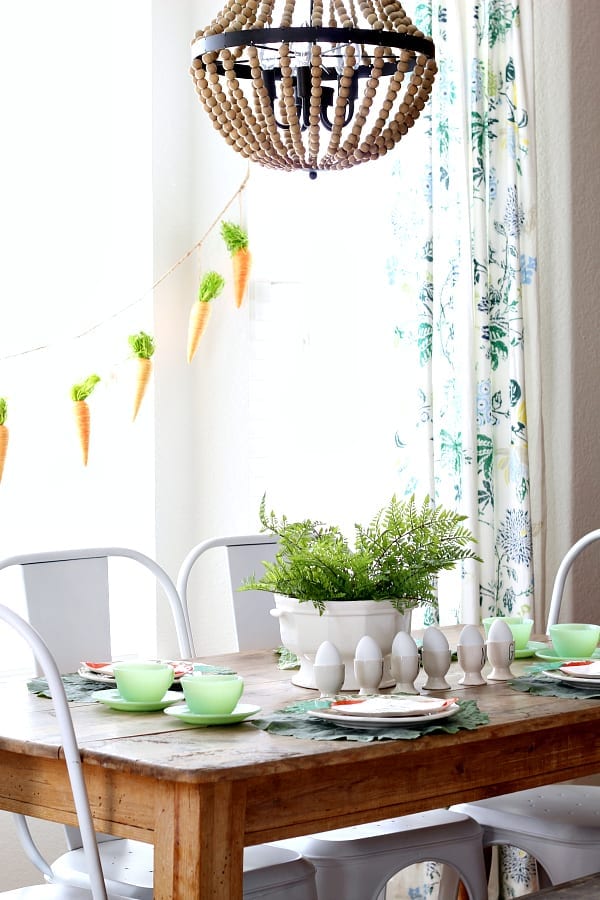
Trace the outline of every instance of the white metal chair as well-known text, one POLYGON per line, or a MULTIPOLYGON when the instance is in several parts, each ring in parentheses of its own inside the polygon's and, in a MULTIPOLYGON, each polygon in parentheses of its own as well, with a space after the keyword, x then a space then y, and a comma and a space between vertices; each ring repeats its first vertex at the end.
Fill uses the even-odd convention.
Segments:
POLYGON ((50 883, 35 885, 0 893, 1 897, 16 900, 99 900, 106 900, 107 893, 102 871, 85 782, 83 777, 80 754, 64 689, 58 667, 48 647, 34 628, 17 614, 4 605, 0 605, 0 619, 14 630, 27 642, 48 682, 56 715, 64 757, 68 772, 79 828, 82 838, 88 875, 88 890, 81 890, 69 885, 50 883))
MULTIPOLYGON (((318 900, 375 900, 385 889, 385 884, 395 873, 411 864, 431 860, 445 864, 444 877, 438 900, 455 898, 459 879, 463 882, 471 900, 481 900, 488 895, 480 825, 467 816, 444 810, 435 810, 416 815, 400 817, 265 845, 296 850, 315 866, 318 900)), ((273 618, 268 614, 273 605, 272 595, 267 592, 236 592, 243 581, 253 573, 259 578, 262 563, 273 559, 277 549, 276 537, 256 535, 222 537, 202 542, 188 552, 177 578, 177 587, 184 606, 188 604, 188 580, 194 563, 206 552, 215 547, 227 547, 239 649, 264 649, 280 644, 279 630, 273 632, 273 618)))
MULTIPOLYGON (((0 570, 19 565, 22 569, 28 618, 31 625, 43 635, 61 672, 67 673, 76 671, 82 659, 102 661, 111 659, 108 559, 123 556, 142 566, 154 575, 169 603, 176 629, 179 649, 182 659, 194 656, 194 648, 183 607, 173 581, 154 560, 136 550, 120 547, 101 547, 58 551, 47 551, 8 557, 0 560, 0 570)), ((107 876, 108 889, 113 893, 126 896, 143 897, 138 884, 152 883, 152 846, 139 842, 97 834, 100 857, 107 876)), ((25 853, 34 866, 49 880, 57 880, 84 887, 88 885, 88 860, 79 829, 65 828, 68 851, 51 864, 44 858, 32 836, 25 816, 15 815, 14 820, 25 853)))
POLYGON ((190 550, 180 567, 176 582, 177 590, 184 608, 186 620, 190 621, 188 597, 189 579, 195 563, 211 549, 224 548, 227 552, 227 560, 231 589, 238 650, 257 650, 277 647, 280 643, 280 634, 278 622, 268 614, 274 606, 273 595, 269 592, 253 590, 239 593, 238 589, 245 579, 254 574, 259 579, 263 570, 263 563, 274 561, 278 545, 277 538, 270 535, 258 534, 254 535, 216 537, 199 543, 190 550))
MULTIPOLYGON (((554 885, 600 871, 600 786, 583 784, 561 783, 517 792, 480 801, 455 805, 453 809, 467 814, 477 820, 484 828, 484 846, 509 845, 527 852, 537 860, 540 886, 554 885)), ((547 631, 558 621, 566 579, 572 564, 582 551, 600 538, 600 529, 586 534, 571 547, 562 560, 556 574, 548 616, 547 631)), ((590 740, 598 740, 597 736, 591 735, 590 740)))
MULTIPOLYGON (((42 630, 48 632, 57 649, 61 672, 71 672, 77 669, 81 659, 111 659, 108 578, 108 559, 115 556, 127 557, 143 565, 153 573, 166 594, 174 617, 181 658, 191 658, 195 652, 186 610, 171 579, 157 563, 138 551, 117 547, 37 553, 11 557, 0 561, 0 570, 15 565, 22 566, 29 617, 42 630)), ((271 847, 251 847, 244 850, 244 896, 277 900, 316 900, 314 868, 296 851, 271 847)), ((153 846, 137 841, 96 834, 100 857, 108 889, 119 896, 150 900, 153 895, 153 846)), ((51 863, 44 858, 31 836, 25 816, 14 816, 20 837, 29 860, 51 881, 86 888, 89 883, 87 858, 78 829, 66 828, 69 850, 51 863)))

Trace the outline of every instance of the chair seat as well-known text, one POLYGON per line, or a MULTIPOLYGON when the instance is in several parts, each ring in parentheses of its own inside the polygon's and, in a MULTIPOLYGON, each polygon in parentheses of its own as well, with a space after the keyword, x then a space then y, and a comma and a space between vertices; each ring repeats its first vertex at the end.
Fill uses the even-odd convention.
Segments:
MULTIPOLYGON (((6 892, 0 892, 0 897, 3 900, 93 900, 90 890, 86 890, 75 887, 71 885, 55 883, 46 883, 14 889, 6 892)), ((107 900, 125 900, 122 896, 111 893, 107 893, 107 900)))
MULTIPOLYGON (((314 867, 296 851, 267 844, 244 848, 244 898, 272 898, 276 900, 317 900, 314 867)), ((137 841, 124 839, 100 843, 98 847, 108 892, 139 900, 153 900, 153 845, 137 841)), ((54 862, 52 866, 55 877, 85 887, 87 882, 85 857, 82 848, 65 853, 54 862)))
MULTIPOLYGON (((567 784, 553 784, 547 786, 513 793, 471 803, 455 805, 452 810, 460 811, 472 816, 486 829, 507 829, 515 835, 535 835, 544 840, 551 840, 566 844, 588 844, 600 846, 600 788, 594 786, 567 784)), ((597 863, 600 869, 600 855, 597 863)))
MULTIPOLYGON (((126 839, 121 839, 98 843, 98 849, 108 892, 140 900, 153 900, 153 846, 147 843, 126 839)), ((80 888, 85 888, 88 883, 86 859, 82 847, 66 852, 52 862, 53 877, 58 881, 73 884, 80 888)))
POLYGON ((483 828, 483 846, 506 845, 516 847, 534 857, 538 864, 541 885, 555 884, 598 872, 600 868, 600 787, 581 784, 553 784, 546 786, 452 807, 454 811, 465 813, 480 823, 483 828))
POLYGON ((269 900, 317 900, 314 866, 295 851, 270 844, 263 844, 244 849, 244 886, 243 895, 245 899, 269 900))
POLYGON ((481 826, 466 815, 440 809, 334 830, 278 843, 278 845, 295 848, 316 867, 319 900, 375 900, 391 877, 407 866, 431 860, 444 864, 454 870, 444 878, 444 893, 439 897, 452 897, 459 876, 463 882, 471 900, 480 900, 487 895, 487 882, 484 863, 481 826))

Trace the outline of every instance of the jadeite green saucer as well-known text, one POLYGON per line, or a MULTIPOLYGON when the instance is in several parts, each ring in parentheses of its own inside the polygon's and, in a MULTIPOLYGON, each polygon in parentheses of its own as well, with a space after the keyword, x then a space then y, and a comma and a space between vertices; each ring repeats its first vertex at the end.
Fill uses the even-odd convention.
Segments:
POLYGON ((110 689, 96 691, 92 694, 92 698, 115 710, 133 712, 139 712, 160 711, 182 700, 182 692, 168 691, 161 700, 153 703, 128 701, 121 697, 117 689, 110 689))

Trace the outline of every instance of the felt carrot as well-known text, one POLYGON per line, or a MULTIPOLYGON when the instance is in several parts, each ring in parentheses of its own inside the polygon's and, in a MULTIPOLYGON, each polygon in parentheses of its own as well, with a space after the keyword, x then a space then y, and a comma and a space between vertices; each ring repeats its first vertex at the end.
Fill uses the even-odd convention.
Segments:
POLYGON ((87 399, 101 378, 97 375, 93 374, 88 377, 84 382, 74 385, 71 389, 71 398, 74 403, 74 411, 77 428, 81 446, 84 466, 87 465, 90 433, 90 413, 87 399))
POLYGON ((134 421, 138 413, 149 382, 152 371, 152 357, 155 351, 155 343, 152 337, 142 331, 137 334, 129 336, 128 340, 134 356, 137 360, 138 369, 132 421, 134 421))
POLYGON ((237 308, 241 307, 248 283, 251 268, 252 256, 248 248, 248 235, 241 227, 230 222, 222 221, 221 226, 221 233, 232 259, 234 283, 234 298, 237 308))
POLYGON ((6 425, 7 411, 7 403, 5 398, 0 398, 0 480, 1 482, 6 457, 9 435, 9 431, 6 425))
POLYGON ((208 324, 211 312, 211 301, 221 293, 225 283, 224 278, 216 272, 210 271, 204 275, 199 288, 198 298, 190 312, 188 328, 187 359, 189 364, 192 360, 198 347, 201 338, 208 324))

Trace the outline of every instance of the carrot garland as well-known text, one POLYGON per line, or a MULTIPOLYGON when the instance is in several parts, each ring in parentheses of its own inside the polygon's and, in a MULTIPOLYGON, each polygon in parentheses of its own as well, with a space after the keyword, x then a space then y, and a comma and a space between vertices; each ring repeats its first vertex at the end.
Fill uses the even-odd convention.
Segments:
POLYGON ((74 385, 71 389, 71 398, 74 403, 74 411, 77 428, 81 446, 84 466, 87 465, 88 457, 90 430, 90 413, 87 399, 101 378, 97 375, 93 374, 88 377, 84 382, 74 385))
POLYGON ((155 351, 155 343, 152 337, 142 331, 137 334, 129 336, 128 340, 133 354, 137 359, 138 368, 132 421, 135 421, 147 388, 153 367, 151 358, 155 351))
POLYGON ((248 235, 241 227, 231 222, 222 221, 221 226, 221 234, 231 255, 234 281, 234 298, 237 308, 241 307, 248 283, 251 268, 252 256, 248 248, 248 235))
POLYGON ((7 402, 5 398, 0 398, 0 482, 2 478, 7 451, 9 431, 5 423, 7 416, 7 402))
POLYGON ((217 297, 223 289, 225 282, 224 278, 216 272, 212 271, 205 274, 200 284, 198 298, 192 307, 190 314, 188 328, 187 359, 189 364, 192 360, 198 347, 201 338, 208 324, 211 312, 211 301, 217 297))

